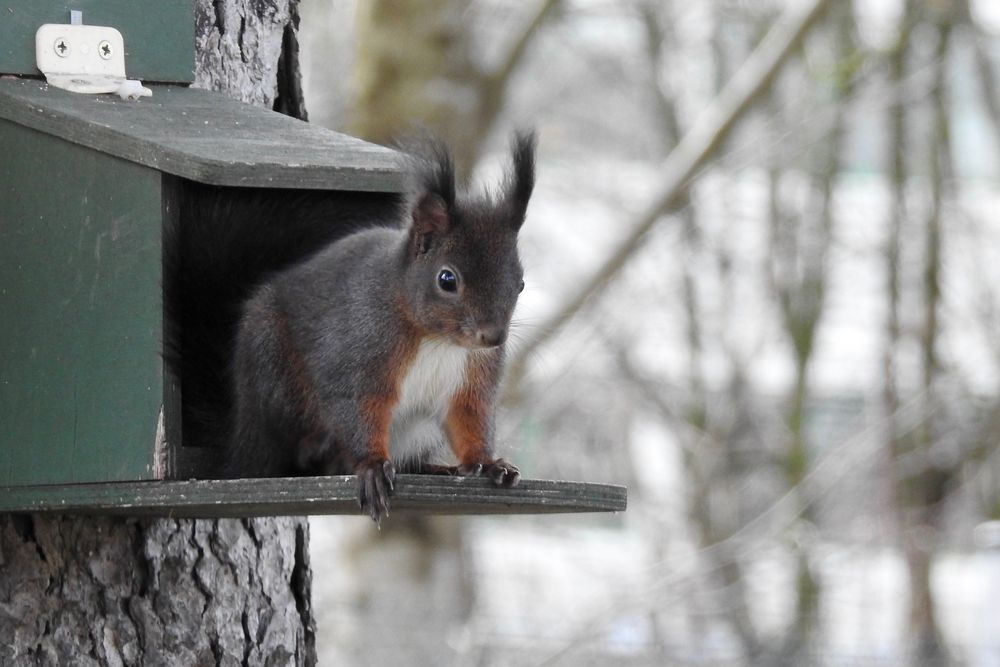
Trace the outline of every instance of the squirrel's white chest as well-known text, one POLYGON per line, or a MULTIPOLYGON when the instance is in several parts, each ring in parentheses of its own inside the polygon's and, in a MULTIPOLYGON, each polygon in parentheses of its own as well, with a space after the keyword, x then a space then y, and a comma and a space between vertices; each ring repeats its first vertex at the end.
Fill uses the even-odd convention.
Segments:
POLYGON ((465 379, 469 350, 442 340, 427 339, 421 342, 414 358, 405 373, 400 385, 398 402, 393 411, 390 448, 393 459, 398 461, 418 457, 422 460, 426 460, 425 452, 440 445, 442 441, 441 425, 447 413, 450 400, 462 385, 465 379))

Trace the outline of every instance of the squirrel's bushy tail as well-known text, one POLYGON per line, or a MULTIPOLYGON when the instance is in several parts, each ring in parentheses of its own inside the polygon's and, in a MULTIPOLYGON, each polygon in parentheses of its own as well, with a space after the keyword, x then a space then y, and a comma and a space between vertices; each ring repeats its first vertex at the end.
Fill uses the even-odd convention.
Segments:
POLYGON ((399 199, 393 195, 327 191, 298 191, 207 186, 179 180, 176 193, 177 208, 164 229, 164 330, 163 353, 167 366, 180 383, 182 399, 182 434, 184 446, 224 447, 230 437, 232 404, 231 365, 234 338, 244 301, 267 276, 309 256, 331 242, 362 227, 397 223, 399 199))

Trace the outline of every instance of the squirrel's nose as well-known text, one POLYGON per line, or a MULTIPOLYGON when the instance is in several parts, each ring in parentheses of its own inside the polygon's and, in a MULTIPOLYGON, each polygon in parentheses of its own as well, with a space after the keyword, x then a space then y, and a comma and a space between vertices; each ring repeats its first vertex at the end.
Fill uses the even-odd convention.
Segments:
POLYGON ((507 334, 506 329, 503 327, 492 325, 478 327, 476 335, 477 342, 484 347, 497 347, 505 342, 507 334))

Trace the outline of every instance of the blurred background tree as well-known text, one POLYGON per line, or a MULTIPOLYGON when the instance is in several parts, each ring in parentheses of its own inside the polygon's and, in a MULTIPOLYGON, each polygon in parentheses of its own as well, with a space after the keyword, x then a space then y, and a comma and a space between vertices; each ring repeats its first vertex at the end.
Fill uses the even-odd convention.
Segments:
POLYGON ((1000 665, 1000 567, 995 522, 1000 516, 1000 233, 992 219, 1000 201, 999 7, 990 0, 883 0, 867 3, 782 1, 435 0, 371 2, 308 3, 301 9, 306 98, 314 121, 384 143, 419 126, 448 139, 467 174, 490 172, 512 126, 539 127, 540 181, 522 237, 527 276, 501 433, 510 455, 530 476, 630 483, 630 510, 624 517, 390 521, 379 534, 359 519, 323 519, 313 529, 320 662, 431 664, 1000 665))

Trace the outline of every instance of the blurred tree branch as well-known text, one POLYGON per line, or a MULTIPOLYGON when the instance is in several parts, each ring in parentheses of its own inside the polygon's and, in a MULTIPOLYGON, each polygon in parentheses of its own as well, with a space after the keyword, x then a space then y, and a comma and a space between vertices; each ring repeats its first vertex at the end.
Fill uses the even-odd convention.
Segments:
MULTIPOLYGON (((662 420, 678 432, 689 493, 687 514, 697 538, 697 545, 704 553, 704 577, 710 581, 717 580, 716 588, 724 592, 725 600, 723 616, 740 642, 745 656, 755 656, 761 653, 761 644, 751 617, 742 559, 724 551, 707 549, 712 545, 720 543, 738 530, 737 513, 731 513, 731 525, 721 526, 711 509, 720 503, 720 497, 728 494, 738 486, 745 471, 741 469, 738 456, 732 455, 733 427, 741 421, 737 416, 721 427, 713 420, 710 424, 707 413, 702 423, 692 421, 689 411, 683 404, 679 410, 666 398, 664 388, 635 365, 624 346, 609 337, 609 344, 615 346, 618 365, 625 379, 660 416, 662 420)), ((737 397, 736 410, 741 414, 744 410, 737 397)), ((662 609, 674 615, 676 610, 662 609)))
POLYGON ((950 156, 952 150, 945 85, 949 63, 949 45, 954 24, 968 13, 962 3, 934 8, 923 7, 915 0, 906 0, 896 42, 888 57, 890 84, 898 93, 889 111, 890 217, 884 250, 887 284, 887 315, 883 353, 884 384, 883 389, 884 414, 896 414, 900 400, 900 357, 908 334, 901 320, 905 281, 901 259, 906 248, 922 241, 923 263, 919 280, 923 309, 919 328, 913 332, 919 350, 921 421, 913 435, 903 436, 893 418, 887 421, 885 473, 909 578, 909 659, 913 665, 937 664, 947 659, 940 631, 930 582, 942 502, 958 470, 935 462, 940 421, 936 416, 939 401, 936 384, 941 369, 937 351, 940 329, 942 217, 947 185, 953 174, 950 156), (938 40, 933 53, 928 171, 929 203, 922 234, 912 227, 913 214, 907 202, 907 186, 911 176, 907 157, 909 118, 909 105, 898 92, 912 58, 910 38, 917 23, 932 23, 938 40), (915 470, 907 470, 907 462, 913 460, 915 470))
POLYGON ((527 360, 543 345, 553 338, 584 306, 588 301, 603 290, 642 245, 649 232, 665 213, 673 209, 681 200, 690 181, 721 146, 737 123, 767 89, 780 68, 829 5, 831 0, 808 0, 785 13, 703 113, 668 157, 660 170, 661 185, 621 243, 582 285, 514 354, 508 367, 508 396, 517 389, 525 374, 527 360))
MULTIPOLYGON (((686 251, 683 255, 682 286, 687 342, 690 348, 689 374, 693 404, 688 411, 688 419, 698 428, 704 428, 705 396, 705 387, 700 367, 703 344, 695 273, 697 269, 693 258, 699 235, 699 224, 695 210, 691 203, 689 193, 686 189, 678 196, 676 204, 683 226, 683 241, 686 251)), ((664 88, 661 75, 666 69, 668 57, 666 53, 667 45, 674 41, 670 19, 662 20, 657 8, 659 4, 651 0, 639 6, 640 14, 644 30, 646 51, 651 71, 653 97, 666 145, 675 145, 682 136, 676 105, 676 95, 664 88)), ((722 69, 721 63, 716 69, 722 69)))
POLYGON ((921 281, 924 310, 919 335, 923 392, 925 399, 925 415, 915 443, 920 456, 927 462, 921 473, 906 481, 913 524, 906 526, 903 543, 910 579, 910 626, 914 665, 937 664, 947 660, 947 655, 938 624, 936 606, 931 585, 931 571, 940 531, 941 503, 956 471, 947 463, 934 464, 939 423, 934 410, 939 400, 937 382, 942 367, 937 349, 941 326, 940 321, 942 255, 942 217, 946 190, 953 175, 950 153, 952 149, 946 94, 946 80, 949 63, 950 43, 956 17, 955 7, 937 9, 932 18, 937 34, 937 43, 934 55, 934 83, 930 100, 932 116, 929 164, 930 206, 924 226, 924 263, 921 281))
MULTIPOLYGON (((699 545, 704 547, 719 541, 736 529, 732 514, 727 525, 712 511, 730 491, 741 475, 739 457, 733 455, 732 425, 737 421, 728 414, 724 424, 710 414, 708 391, 703 369, 704 353, 703 310, 699 301, 698 281, 705 268, 698 253, 702 226, 686 189, 675 203, 682 226, 681 284, 688 362, 688 385, 680 409, 674 409, 664 397, 662 389, 633 364, 623 343, 608 337, 617 352, 618 366, 628 382, 639 389, 644 398, 679 434, 686 477, 686 513, 699 545)), ((677 109, 677 94, 665 86, 662 77, 670 62, 669 47, 677 42, 670 13, 674 3, 664 8, 661 3, 650 0, 638 6, 645 36, 646 54, 650 65, 652 97, 667 146, 675 145, 682 135, 677 109)), ((754 656, 760 653, 760 642, 750 617, 742 563, 739 559, 725 561, 715 552, 710 552, 705 579, 718 581, 718 588, 725 592, 724 619, 740 642, 744 655, 754 656)), ((724 84, 721 74, 727 71, 720 35, 725 24, 716 17, 712 39, 718 87, 724 84)), ((696 611, 690 618, 696 636, 708 635, 710 616, 696 611)), ((728 400, 742 412, 742 382, 731 383, 728 400)), ((674 615, 673 611, 662 609, 659 613, 674 615)))
MULTIPOLYGON (((530 44, 543 25, 561 4, 563 0, 543 0, 510 48, 500 66, 491 72, 482 73, 479 86, 481 99, 478 132, 484 139, 492 130, 502 107, 512 76, 522 61, 530 44)), ((474 158, 480 157, 478 150, 474 158)))
MULTIPOLYGON (((784 170, 781 165, 784 159, 776 155, 769 170, 769 281, 779 307, 784 332, 791 346, 795 372, 790 402, 784 416, 788 434, 788 445, 783 467, 789 488, 799 487, 809 467, 810 454, 805 430, 807 401, 811 392, 809 374, 814 358, 816 336, 825 309, 827 290, 827 267, 834 226, 833 201, 834 189, 841 166, 846 113, 854 82, 854 70, 842 67, 853 55, 854 14, 850 5, 841 3, 832 8, 831 35, 833 42, 830 54, 829 71, 833 72, 825 104, 833 104, 833 114, 822 142, 810 154, 806 171, 810 175, 809 200, 801 210, 788 212, 783 205, 779 184, 784 170)), ((796 664, 814 640, 821 595, 820 581, 810 562, 809 546, 792 539, 797 568, 796 609, 793 623, 786 633, 780 659, 785 663, 796 664)), ((814 508, 808 507, 802 511, 802 521, 810 525, 818 524, 814 508)))
MULTIPOLYGON (((886 275, 887 314, 882 355, 883 379, 882 396, 884 414, 891 415, 897 412, 900 400, 897 380, 902 329, 900 319, 900 306, 902 287, 900 254, 904 228, 907 220, 906 191, 906 162, 907 106, 902 95, 902 83, 907 73, 910 36, 914 26, 915 0, 906 0, 895 46, 888 54, 889 86, 895 93, 889 110, 889 161, 890 201, 889 226, 883 252, 886 275)), ((896 507, 896 531, 901 531, 904 521, 902 508, 904 499, 892 463, 902 452, 902 446, 894 420, 887 423, 885 477, 890 488, 890 496, 896 507)))
POLYGON ((351 128, 355 134, 379 143, 390 143, 415 126, 429 129, 448 141, 453 151, 460 178, 468 178, 503 108, 511 80, 540 30, 561 4, 563 0, 542 0, 530 13, 527 21, 495 68, 484 69, 476 63, 475 52, 477 46, 463 17, 469 8, 469 0, 426 0, 403 2, 396 0, 373 0, 362 4, 359 11, 357 79, 357 113, 351 128))

